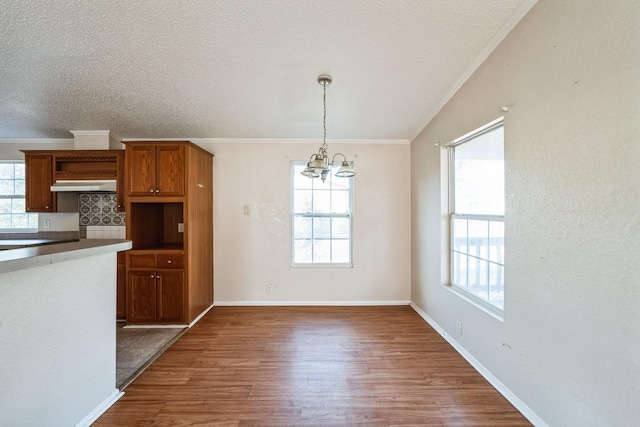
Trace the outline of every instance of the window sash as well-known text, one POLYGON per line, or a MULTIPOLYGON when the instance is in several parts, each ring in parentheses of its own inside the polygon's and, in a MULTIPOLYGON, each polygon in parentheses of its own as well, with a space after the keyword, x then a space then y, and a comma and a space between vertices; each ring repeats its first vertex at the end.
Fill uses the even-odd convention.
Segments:
POLYGON ((9 177, 3 174, 0 174, 0 180, 5 181, 13 181, 12 194, 0 194, 0 201, 4 202, 8 201, 11 206, 7 212, 6 207, 6 203, 0 203, 0 206, 5 205, 0 212, 0 232, 30 232, 37 231, 38 213, 30 213, 22 211, 16 212, 13 211, 14 207, 13 200, 25 200, 25 194, 15 194, 16 188, 16 181, 24 181, 25 179, 23 173, 16 177, 15 169, 15 165, 23 165, 24 161, 4 161, 0 161, 0 165, 13 165, 13 175, 9 177), (19 217, 19 216, 24 217, 27 223, 27 227, 18 228, 13 226, 15 219, 19 217), (8 222, 9 227, 3 227, 3 225, 7 225, 8 222))
POLYGON ((504 216, 474 215, 456 215, 452 214, 450 222, 451 234, 450 250, 451 258, 451 264, 450 281, 452 285, 481 299, 502 310, 504 302, 504 216), (470 236, 468 224, 470 220, 479 223, 486 223, 487 233, 482 236, 470 236), (465 233, 461 237, 456 231, 455 220, 466 222, 467 227, 465 233), (502 232, 492 237, 490 223, 502 224, 502 232))
POLYGON ((456 180, 455 147, 474 140, 484 134, 504 126, 503 117, 494 121, 459 138, 448 144, 449 149, 449 197, 450 269, 449 283, 458 293, 477 305, 501 316, 504 305, 504 249, 505 245, 504 228, 504 215, 498 215, 478 213, 458 212, 455 205, 456 196, 455 192, 456 180), (469 236, 469 224, 472 220, 477 228, 485 224, 487 229, 486 236, 469 236), (456 222, 465 223, 467 228, 464 236, 460 237, 455 228, 456 222), (491 223, 500 225, 501 232, 499 237, 491 237, 491 223))
MULTIPOLYGON (((331 175, 328 188, 316 188, 315 183, 306 188, 297 188, 295 184, 297 178, 295 174, 299 174, 307 163, 294 161, 291 164, 291 231, 291 267, 353 267, 353 256, 352 252, 353 246, 353 181, 349 182, 348 189, 340 185, 335 189, 333 180, 343 180, 347 178, 337 178, 331 175), (348 193, 348 212, 322 212, 296 211, 295 197, 298 190, 311 191, 313 200, 313 194, 323 192, 332 195, 336 193, 348 193), (309 218, 311 230, 306 235, 296 234, 296 219, 309 218), (306 249, 311 251, 311 262, 300 262, 301 257, 296 257, 296 244, 300 245, 303 241, 306 249), (348 235, 338 234, 334 231, 334 219, 347 220, 348 235), (315 227, 316 219, 328 220, 328 230, 316 233, 315 227), (317 262, 316 252, 321 246, 325 246, 325 251, 328 250, 329 256, 317 262), (349 258, 346 262, 333 261, 340 258, 341 252, 343 259, 349 258), (345 241, 348 246, 348 250, 345 257, 344 245, 345 241), (336 251, 336 246, 342 246, 341 250, 336 251)), ((315 209, 312 204, 311 209, 315 209)))

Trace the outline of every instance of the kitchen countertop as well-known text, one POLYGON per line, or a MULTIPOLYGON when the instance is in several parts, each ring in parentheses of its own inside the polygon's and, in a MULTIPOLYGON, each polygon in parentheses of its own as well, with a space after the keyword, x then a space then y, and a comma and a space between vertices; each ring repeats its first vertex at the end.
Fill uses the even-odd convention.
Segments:
POLYGON ((5 250, 16 249, 24 247, 29 247, 61 243, 76 242, 80 240, 76 238, 77 239, 8 239, 0 240, 0 250, 5 250))
POLYGON ((12 249, 0 251, 0 273, 3 273, 57 263, 69 260, 115 252, 131 249, 132 245, 131 241, 127 240, 113 239, 81 239, 75 242, 62 243, 31 247, 12 249))

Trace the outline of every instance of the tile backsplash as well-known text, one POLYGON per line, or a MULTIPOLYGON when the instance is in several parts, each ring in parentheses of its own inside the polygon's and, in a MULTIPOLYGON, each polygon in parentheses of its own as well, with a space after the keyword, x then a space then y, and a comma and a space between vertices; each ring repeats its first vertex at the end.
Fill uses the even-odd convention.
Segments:
POLYGON ((125 239, 126 233, 126 227, 122 226, 86 226, 86 239, 125 239))
POLYGON ((126 230, 126 217, 125 213, 117 211, 117 201, 115 193, 79 193, 78 198, 79 221, 80 235, 89 239, 125 239, 126 230))
POLYGON ((78 203, 79 211, 79 226, 125 226, 125 222, 126 218, 125 213, 117 212, 117 202, 115 193, 79 193, 78 203))

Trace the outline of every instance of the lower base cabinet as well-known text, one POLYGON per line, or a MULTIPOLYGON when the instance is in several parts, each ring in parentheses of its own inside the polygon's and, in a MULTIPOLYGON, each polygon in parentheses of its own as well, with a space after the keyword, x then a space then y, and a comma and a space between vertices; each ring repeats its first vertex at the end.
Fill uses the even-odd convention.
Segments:
POLYGON ((158 273, 157 280, 157 320, 161 322, 173 322, 178 323, 184 321, 184 272, 180 271, 164 271, 158 273))
POLYGON ((185 271, 172 268, 182 266, 181 260, 182 255, 171 254, 167 259, 167 254, 146 254, 134 253, 129 256, 127 279, 127 309, 126 318, 128 324, 170 323, 175 324, 181 324, 185 322, 185 271), (135 268, 139 266, 154 266, 158 267, 168 265, 172 269, 163 269, 135 268))
POLYGON ((117 279, 116 302, 116 320, 126 320, 126 267, 125 252, 118 252, 117 257, 117 279))

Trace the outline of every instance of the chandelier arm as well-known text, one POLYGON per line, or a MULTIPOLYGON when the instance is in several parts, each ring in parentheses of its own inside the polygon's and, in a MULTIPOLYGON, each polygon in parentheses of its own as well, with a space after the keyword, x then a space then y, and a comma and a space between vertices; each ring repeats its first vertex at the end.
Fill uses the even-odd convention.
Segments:
POLYGON ((343 157, 344 161, 347 161, 346 156, 344 154, 337 152, 339 153, 335 153, 332 159, 332 166, 335 162, 335 157, 339 155, 343 157))

